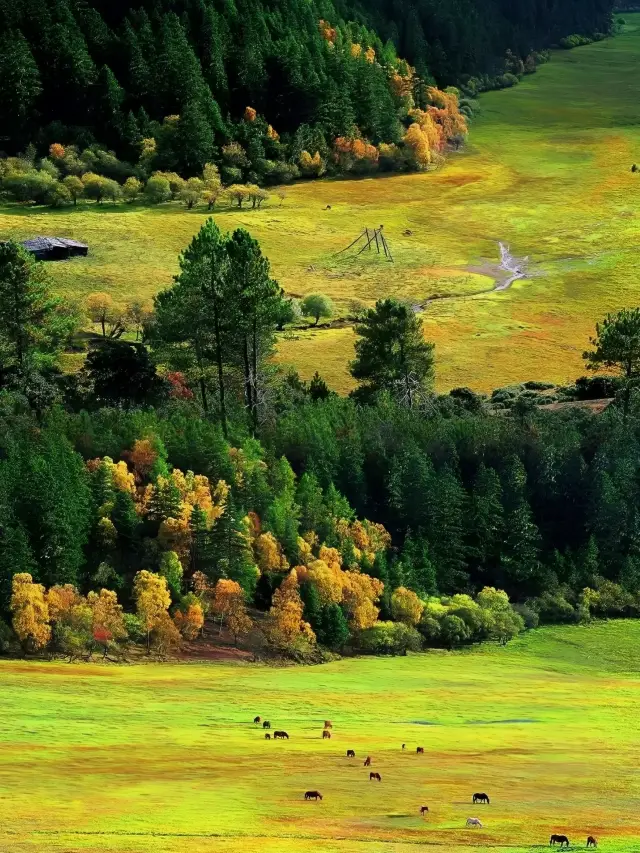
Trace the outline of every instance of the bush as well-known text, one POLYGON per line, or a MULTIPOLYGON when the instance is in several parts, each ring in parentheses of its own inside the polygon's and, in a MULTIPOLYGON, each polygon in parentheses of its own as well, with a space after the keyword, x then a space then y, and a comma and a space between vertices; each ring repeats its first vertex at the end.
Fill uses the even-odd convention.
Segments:
POLYGON ((11 627, 0 618, 0 654, 8 654, 18 643, 17 639, 11 627))
POLYGON ((535 391, 541 391, 554 389, 556 386, 552 383, 540 381, 531 380, 524 382, 523 386, 526 390, 535 391))
POLYGON ((451 614, 444 617, 441 622, 441 641, 447 648, 452 649, 465 643, 470 639, 470 631, 463 619, 456 615, 451 614))
POLYGON ((386 655, 406 655, 407 651, 420 651, 422 647, 422 639, 419 632, 414 628, 402 623, 384 622, 377 622, 373 627, 361 632, 359 639, 359 646, 362 651, 373 654, 386 655))
POLYGON ((62 183, 56 182, 48 191, 46 197, 46 201, 49 206, 55 208, 63 206, 72 202, 72 196, 68 188, 62 183))
POLYGON ((624 380, 620 377, 612 376, 582 376, 575 381, 576 399, 581 400, 589 400, 615 397, 616 393, 621 390, 624 384, 624 380))
POLYGON ((172 196, 170 184, 167 178, 159 176, 154 176, 148 179, 145 189, 145 199, 151 204, 156 205, 170 200, 172 196))
POLYGON ((538 599, 534 599, 530 604, 537 612, 541 623, 575 622, 578 618, 578 614, 572 605, 564 596, 560 591, 550 592, 543 593, 538 599))
POLYGON ((525 603, 518 604, 514 604, 513 607, 514 611, 520 616, 523 621, 523 624, 526 629, 534 629, 538 627, 540 620, 538 612, 531 606, 525 603))

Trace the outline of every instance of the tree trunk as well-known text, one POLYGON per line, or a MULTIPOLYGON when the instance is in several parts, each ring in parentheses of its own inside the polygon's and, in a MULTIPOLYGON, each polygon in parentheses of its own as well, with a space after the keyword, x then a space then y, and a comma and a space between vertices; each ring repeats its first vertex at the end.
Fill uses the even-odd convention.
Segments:
POLYGON ((211 270, 212 295, 214 314, 214 331, 216 340, 215 351, 218 377, 220 414, 222 429, 224 438, 228 439, 228 433, 226 409, 222 346, 220 325, 218 297, 215 288, 215 274, 213 261, 212 257, 211 270))

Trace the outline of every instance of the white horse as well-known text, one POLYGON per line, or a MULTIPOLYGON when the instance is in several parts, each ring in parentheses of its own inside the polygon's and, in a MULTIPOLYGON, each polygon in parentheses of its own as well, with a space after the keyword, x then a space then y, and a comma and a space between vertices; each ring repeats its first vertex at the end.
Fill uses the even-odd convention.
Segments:
POLYGON ((466 826, 469 827, 477 827, 482 828, 482 824, 480 820, 477 818, 468 817, 466 822, 466 826))

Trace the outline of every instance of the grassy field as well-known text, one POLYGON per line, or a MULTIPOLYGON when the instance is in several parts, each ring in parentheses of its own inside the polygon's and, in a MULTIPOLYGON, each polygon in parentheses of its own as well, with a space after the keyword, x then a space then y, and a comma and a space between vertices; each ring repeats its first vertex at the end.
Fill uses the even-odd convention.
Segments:
MULTIPOLYGON (((425 316, 427 335, 436 342, 440 389, 463 384, 482 390, 529 378, 564 381, 582 372, 581 354, 595 323, 606 311, 638 304, 637 243, 640 233, 640 175, 630 173, 631 164, 640 157, 640 105, 636 82, 640 48, 640 15, 628 15, 627 31, 615 38, 575 50, 555 53, 551 62, 513 89, 481 96, 482 115, 473 125, 469 147, 436 173, 351 181, 324 181, 291 186, 282 205, 275 198, 261 211, 223 211, 216 215, 222 227, 246 226, 260 240, 282 285, 294 295, 324 290, 345 312, 353 299, 370 304, 383 295, 396 294, 421 302, 433 294, 469 294, 493 282, 476 271, 498 260, 498 240, 507 241, 516 256, 530 256, 533 278, 516 283, 509 291, 431 304, 425 316), (383 223, 396 263, 373 256, 334 256, 364 228, 383 223)), ((94 290, 108 290, 120 299, 152 294, 171 281, 178 255, 208 214, 169 206, 156 209, 87 206, 58 212, 0 210, 0 236, 28 237, 41 232, 75 237, 90 243, 91 257, 52 267, 57 289, 78 298, 94 290)), ((346 366, 353 350, 353 331, 349 329, 309 332, 281 341, 280 358, 296 365, 306 377, 319 366, 331 385, 343 391, 351 386, 346 366)))
POLYGON ((580 627, 547 628, 521 637, 505 648, 487 646, 464 653, 433 653, 397 659, 345 660, 321 667, 276 669, 252 665, 194 664, 102 665, 0 661, 0 849, 4 851, 113 851, 117 853, 158 853, 162 851, 260 853, 406 853, 421 844, 458 852, 482 849, 529 852, 545 848, 552 831, 568 834, 574 848, 583 847, 588 833, 598 836, 601 851, 640 851, 637 714, 640 691, 638 652, 640 622, 621 622, 580 627), (267 741, 251 720, 259 713, 290 733, 289 741, 267 741), (361 761, 369 754, 383 782, 370 782, 361 761), (489 792, 491 806, 471 806, 473 791, 489 792), (304 790, 318 788, 324 796, 323 802, 303 802, 304 790), (324 718, 333 720, 333 739, 325 742, 320 736, 324 718), (480 816, 484 829, 464 829, 468 816, 480 816), (346 748, 355 748, 357 760, 345 759, 346 748), (423 804, 431 809, 425 820, 417 812, 423 804))

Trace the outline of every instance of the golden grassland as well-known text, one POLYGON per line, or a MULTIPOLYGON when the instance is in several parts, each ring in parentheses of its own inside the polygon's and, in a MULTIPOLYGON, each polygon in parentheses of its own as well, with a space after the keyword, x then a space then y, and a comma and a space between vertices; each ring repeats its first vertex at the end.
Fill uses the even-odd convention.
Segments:
POLYGON ((113 851, 117 853, 157 853, 161 851, 261 853, 407 853, 419 844, 461 853, 482 848, 522 853, 545 849, 551 832, 567 833, 574 849, 583 847, 588 833, 598 836, 601 851, 640 851, 637 768, 640 756, 637 733, 639 621, 541 629, 518 638, 506 647, 486 646, 458 653, 434 652, 404 658, 343 660, 318 667, 271 668, 259 665, 195 663, 191 664, 105 665, 5 660, 0 662, 0 850, 5 851, 113 851), (259 713, 290 733, 289 741, 267 741, 252 720, 259 713), (362 761, 368 754, 383 781, 370 783, 362 761), (472 806, 471 795, 484 790, 491 796, 491 806, 472 806), (323 802, 304 802, 304 791, 318 788, 324 796, 323 802), (333 720, 333 739, 320 739, 324 718, 333 720), (479 816, 485 826, 474 831, 463 826, 468 816, 479 816), (345 758, 347 748, 356 750, 356 760, 345 758), (429 805, 428 817, 420 818, 421 805, 429 805))
MULTIPOLYGON (((320 181, 290 186, 282 206, 274 195, 264 210, 222 210, 215 215, 222 228, 246 227, 259 239, 278 279, 289 293, 327 292, 345 314, 353 300, 369 304, 390 293, 420 302, 436 294, 469 294, 492 285, 492 279, 476 271, 498 261, 498 240, 507 242, 516 256, 530 256, 532 277, 503 292, 430 303, 425 316, 426 335, 436 343, 438 385, 442 390, 462 384, 481 390, 531 378, 566 381, 583 371, 581 357, 595 322, 608 311, 638 303, 637 244, 640 233, 640 176, 629 169, 640 156, 640 101, 635 83, 640 52, 640 15, 628 15, 625 32, 612 39, 574 50, 555 52, 551 61, 515 88, 481 96, 482 115, 473 123, 467 151, 451 155, 446 166, 436 173, 344 181, 320 181), (355 258, 351 252, 335 257, 362 229, 383 223, 396 262, 392 264, 373 253, 355 258)), ((41 233, 70 236, 90 243, 90 257, 50 266, 58 291, 79 298, 94 290, 108 290, 117 299, 150 296, 170 281, 177 268, 177 256, 208 215, 204 210, 189 211, 170 205, 157 208, 87 205, 61 211, 1 209, 0 236, 26 237, 41 233)), ((353 330, 349 328, 288 335, 280 341, 279 360, 294 364, 305 378, 319 368, 333 387, 346 392, 352 385, 346 366, 353 350, 353 330)))

